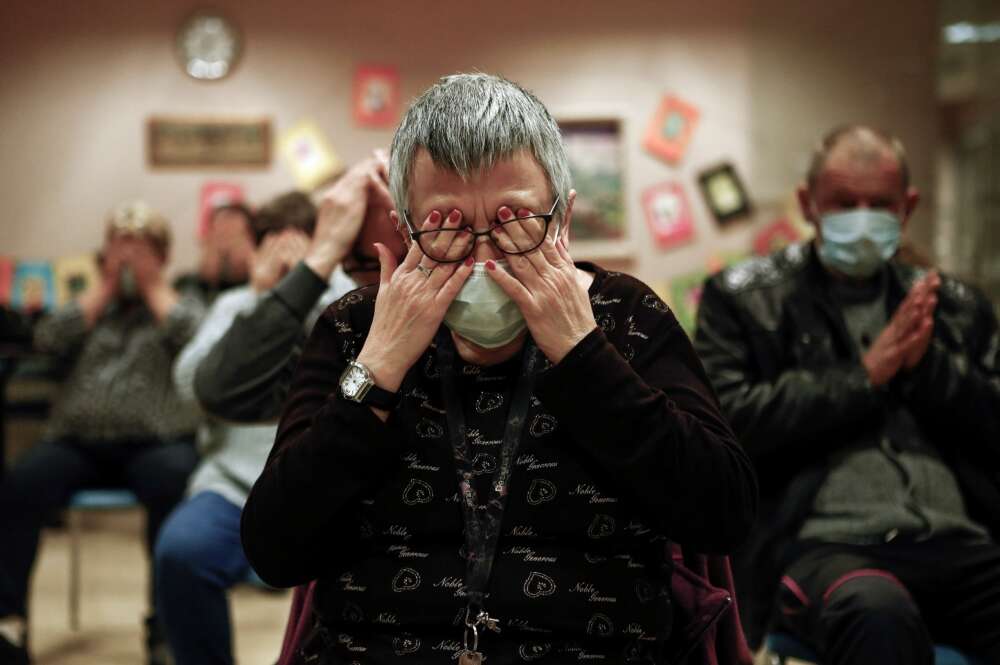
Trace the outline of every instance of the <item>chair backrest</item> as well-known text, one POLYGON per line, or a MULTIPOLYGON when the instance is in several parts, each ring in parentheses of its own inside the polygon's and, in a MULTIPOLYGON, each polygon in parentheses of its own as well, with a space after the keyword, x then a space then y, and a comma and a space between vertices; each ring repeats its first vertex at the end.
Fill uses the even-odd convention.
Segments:
POLYGON ((135 493, 124 489, 103 488, 81 490, 73 494, 68 505, 69 509, 92 510, 113 510, 131 508, 140 505, 135 493))

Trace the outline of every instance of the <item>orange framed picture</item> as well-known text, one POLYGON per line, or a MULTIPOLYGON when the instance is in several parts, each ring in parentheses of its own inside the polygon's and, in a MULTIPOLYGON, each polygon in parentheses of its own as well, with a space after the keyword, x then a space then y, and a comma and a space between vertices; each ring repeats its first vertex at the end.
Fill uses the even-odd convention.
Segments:
POLYGON ((643 145, 647 151, 673 165, 679 163, 683 158, 691 139, 700 114, 696 107, 673 95, 667 95, 663 99, 647 128, 643 145))
POLYGON ((395 67, 375 65, 362 65, 355 70, 353 96, 354 117, 358 126, 384 128, 393 126, 398 120, 400 100, 400 80, 398 71, 395 67))

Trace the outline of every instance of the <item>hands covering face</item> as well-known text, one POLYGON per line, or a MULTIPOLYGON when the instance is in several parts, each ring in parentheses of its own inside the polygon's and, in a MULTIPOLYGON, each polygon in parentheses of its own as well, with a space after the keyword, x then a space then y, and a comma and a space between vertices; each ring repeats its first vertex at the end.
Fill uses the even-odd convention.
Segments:
MULTIPOLYGON (((540 349, 553 364, 557 363, 597 326, 593 314, 587 289, 581 282, 568 250, 565 233, 556 234, 551 224, 549 233, 539 248, 526 254, 508 256, 514 276, 497 269, 494 261, 487 261, 488 273, 520 308, 534 340, 540 349)), ((524 228, 520 221, 502 225, 498 243, 503 249, 522 248, 534 244, 530 228, 524 228)), ((531 215, 531 211, 520 209, 515 213, 510 208, 501 207, 498 217, 501 222, 531 215)))
MULTIPOLYGON (((427 257, 416 242, 412 242, 402 263, 398 264, 391 252, 381 243, 376 243, 380 264, 380 282, 371 329, 358 360, 370 368, 381 387, 393 392, 398 389, 405 374, 430 344, 444 317, 445 313, 471 272, 474 261, 471 255, 461 263, 438 263, 427 257)), ((433 210, 420 228, 428 230, 442 226, 441 213, 433 210)), ((461 211, 454 210, 444 222, 445 226, 456 227, 461 219, 461 211)), ((453 251, 459 253, 457 246, 453 251)))
MULTIPOLYGON (((382 244, 377 245, 381 266, 380 284, 371 331, 358 360, 369 367, 382 387, 391 391, 397 390, 406 372, 430 344, 448 309, 471 272, 474 261, 472 254, 461 263, 440 263, 428 257, 416 242, 412 242, 403 262, 399 264, 382 244)), ((586 287, 581 281, 567 249, 564 234, 556 239, 555 226, 551 224, 549 234, 539 248, 522 255, 508 255, 514 275, 498 270, 494 259, 486 262, 488 273, 521 309, 533 338, 540 349, 554 363, 558 363, 573 347, 596 327, 586 287)), ((496 235, 498 244, 510 252, 537 244, 529 229, 517 222, 504 225, 496 235)), ((457 258, 467 253, 472 239, 461 234, 438 234, 429 250, 436 255, 457 258)), ((460 228, 463 220, 461 211, 452 209, 446 218, 435 209, 426 216, 418 231, 460 228)), ((513 210, 505 206, 498 210, 498 219, 503 222, 534 214, 526 209, 513 210)))
POLYGON ((863 357, 863 362, 873 386, 881 386, 890 382, 901 369, 913 369, 924 356, 932 339, 934 311, 937 303, 937 291, 942 280, 936 271, 931 271, 915 284, 894 313, 888 324, 863 357))
POLYGON ((150 292, 163 284, 164 276, 165 260, 149 240, 138 236, 115 236, 107 244, 103 259, 103 276, 107 293, 116 294, 120 293, 122 271, 125 266, 129 267, 135 279, 137 290, 145 298, 150 292))
POLYGON ((163 283, 165 262, 150 241, 143 239, 136 239, 132 245, 128 261, 133 270, 139 292, 145 297, 152 291, 163 283))
POLYGON ((233 211, 222 211, 216 215, 204 245, 202 263, 200 271, 202 278, 211 283, 245 281, 249 273, 255 252, 254 243, 245 218, 241 213, 233 211))
POLYGON ((251 278, 251 286, 259 293, 271 290, 294 266, 306 256, 310 242, 309 237, 300 229, 288 228, 280 232, 267 234, 254 256, 251 278))
POLYGON ((349 254, 357 239, 368 210, 373 209, 383 209, 386 215, 393 207, 387 184, 387 159, 384 151, 375 151, 372 156, 352 166, 341 178, 322 194, 316 227, 306 261, 310 268, 323 278, 327 278, 336 266, 349 254))

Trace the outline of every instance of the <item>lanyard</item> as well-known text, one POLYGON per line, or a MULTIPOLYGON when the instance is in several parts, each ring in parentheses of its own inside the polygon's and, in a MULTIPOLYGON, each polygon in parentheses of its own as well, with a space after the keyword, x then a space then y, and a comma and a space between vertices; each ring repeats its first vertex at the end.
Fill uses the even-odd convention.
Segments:
POLYGON ((442 328, 437 337, 437 350, 440 362, 444 404, 458 477, 460 501, 465 527, 466 562, 466 577, 465 582, 467 597, 465 643, 468 652, 468 637, 470 629, 474 639, 473 652, 478 641, 478 626, 484 626, 497 631, 495 618, 491 618, 484 610, 484 600, 496 554, 501 522, 508 494, 508 483, 524 428, 539 361, 537 348, 529 336, 524 347, 522 366, 509 407, 499 463, 489 483, 489 501, 480 506, 473 483, 473 461, 466 435, 465 417, 455 371, 455 347, 448 331, 442 328))

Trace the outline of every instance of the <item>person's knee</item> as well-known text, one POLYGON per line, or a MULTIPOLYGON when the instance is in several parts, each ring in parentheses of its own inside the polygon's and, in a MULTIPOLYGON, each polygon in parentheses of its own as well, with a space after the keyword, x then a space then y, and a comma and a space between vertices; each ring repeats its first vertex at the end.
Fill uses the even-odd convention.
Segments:
POLYGON ((185 455, 160 455, 156 474, 146 473, 136 477, 134 481, 136 493, 149 510, 155 510, 168 511, 183 498, 191 475, 197 465, 196 460, 187 459, 185 455))
POLYGON ((154 558, 157 580, 160 585, 176 583, 185 578, 207 578, 211 554, 209 545, 201 531, 174 520, 166 523, 159 533, 154 550, 154 558))
POLYGON ((853 575, 849 578, 837 581, 824 594, 823 618, 831 633, 862 630, 888 638, 896 635, 901 639, 920 639, 926 634, 920 611, 907 589, 891 574, 880 572, 876 574, 853 575))

